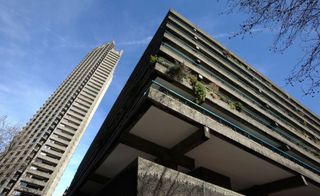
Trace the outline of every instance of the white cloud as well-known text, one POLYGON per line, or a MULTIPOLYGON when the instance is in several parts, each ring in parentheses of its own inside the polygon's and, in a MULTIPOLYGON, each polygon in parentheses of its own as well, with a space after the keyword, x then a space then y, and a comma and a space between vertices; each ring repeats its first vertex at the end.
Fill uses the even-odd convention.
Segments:
MULTIPOLYGON (((213 38, 228 38, 233 36, 237 34, 237 32, 225 32, 227 33, 223 33, 213 34, 213 38)), ((249 32, 253 33, 268 32, 270 32, 270 29, 266 28, 254 28, 249 32)))
POLYGON ((149 43, 152 38, 152 36, 149 36, 143 39, 138 40, 134 40, 123 42, 121 42, 117 45, 144 45, 149 43))

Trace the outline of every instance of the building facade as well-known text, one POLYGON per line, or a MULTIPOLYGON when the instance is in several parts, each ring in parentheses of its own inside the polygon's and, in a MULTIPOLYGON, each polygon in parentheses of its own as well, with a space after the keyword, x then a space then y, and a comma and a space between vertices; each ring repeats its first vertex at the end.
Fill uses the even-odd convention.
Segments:
POLYGON ((94 49, 88 54, 72 72, 68 77, 50 97, 25 126, 22 130, 20 134, 16 136, 0 160, 0 195, 51 195, 60 179, 72 155, 101 100, 112 80, 113 73, 117 63, 122 53, 115 50, 115 44, 111 42, 94 49))
POLYGON ((320 195, 320 118, 304 107, 256 70, 220 44, 177 12, 170 10, 135 68, 80 165, 66 195, 221 195, 270 195, 275 196, 320 195))

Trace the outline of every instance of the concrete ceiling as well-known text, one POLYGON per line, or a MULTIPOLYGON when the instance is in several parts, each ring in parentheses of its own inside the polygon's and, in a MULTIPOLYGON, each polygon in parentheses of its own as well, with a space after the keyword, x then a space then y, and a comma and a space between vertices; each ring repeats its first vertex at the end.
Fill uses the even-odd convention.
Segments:
POLYGON ((196 166, 201 166, 217 172, 230 177, 233 189, 238 190, 249 188, 255 185, 263 184, 277 180, 293 176, 294 175, 272 164, 225 141, 219 138, 212 136, 211 139, 197 147, 188 153, 186 155, 196 160, 196 166))
MULTIPOLYGON (((196 167, 204 167, 211 170, 226 176, 230 177, 233 190, 237 191, 253 187, 259 185, 294 176, 294 174, 287 171, 232 144, 212 135, 210 139, 185 154, 195 160, 196 167)), ((190 135, 198 130, 198 128, 185 121, 159 109, 157 107, 151 106, 141 118, 133 127, 130 131, 131 134, 138 136, 144 139, 169 149, 190 135)), ((156 157, 120 143, 116 147, 98 168, 94 173, 106 177, 111 178, 115 176, 139 156, 149 160, 154 160, 156 157)), ((320 190, 318 187, 311 185, 311 186, 288 190, 272 194, 272 196, 303 195, 313 195, 320 190)), ((89 180, 84 185, 82 190, 89 192, 99 189, 99 184, 89 180)))
POLYGON ((119 143, 115 149, 102 164, 98 168, 95 172, 97 174, 110 178, 114 177, 117 174, 121 171, 132 162, 139 156, 147 159, 152 160, 155 158, 154 156, 147 154, 143 152, 130 147, 126 145, 119 143))
POLYGON ((152 105, 146 113, 132 129, 130 132, 131 133, 145 139, 162 146, 167 148, 171 148, 185 138, 193 133, 198 130, 198 128, 184 121, 161 110, 153 106, 152 105))

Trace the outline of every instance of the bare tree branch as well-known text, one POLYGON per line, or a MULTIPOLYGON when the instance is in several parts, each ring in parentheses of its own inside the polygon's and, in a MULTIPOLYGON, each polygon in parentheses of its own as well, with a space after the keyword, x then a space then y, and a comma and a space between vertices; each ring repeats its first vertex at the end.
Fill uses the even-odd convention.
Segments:
POLYGON ((277 33, 275 37, 273 50, 276 52, 283 52, 291 46, 298 40, 302 41, 302 46, 303 53, 300 60, 293 68, 290 74, 286 79, 287 83, 294 86, 298 83, 302 85, 305 94, 313 96, 320 93, 320 37, 319 33, 320 21, 320 6, 318 0, 228 0, 227 3, 229 10, 225 11, 226 14, 231 14, 235 10, 248 14, 248 18, 243 23, 240 28, 240 31, 233 36, 244 36, 252 33, 253 28, 261 27, 271 29, 277 33))
POLYGON ((20 127, 17 125, 12 125, 7 122, 7 116, 5 115, 1 116, 0 117, 0 158, 4 156, 10 149, 12 145, 12 142, 11 142, 15 136, 17 136, 20 131, 20 127))

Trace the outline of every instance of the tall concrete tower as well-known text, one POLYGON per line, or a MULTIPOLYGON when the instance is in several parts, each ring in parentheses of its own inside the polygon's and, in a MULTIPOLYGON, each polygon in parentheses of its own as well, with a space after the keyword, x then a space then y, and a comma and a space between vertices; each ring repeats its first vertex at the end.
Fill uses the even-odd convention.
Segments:
POLYGON ((73 71, 69 76, 49 98, 39 110, 26 125, 20 134, 16 137, 2 156, 0 163, 0 195, 51 195, 79 142, 95 111, 112 80, 113 73, 116 65, 122 53, 115 50, 115 45, 112 41, 92 50, 87 55, 73 71))

